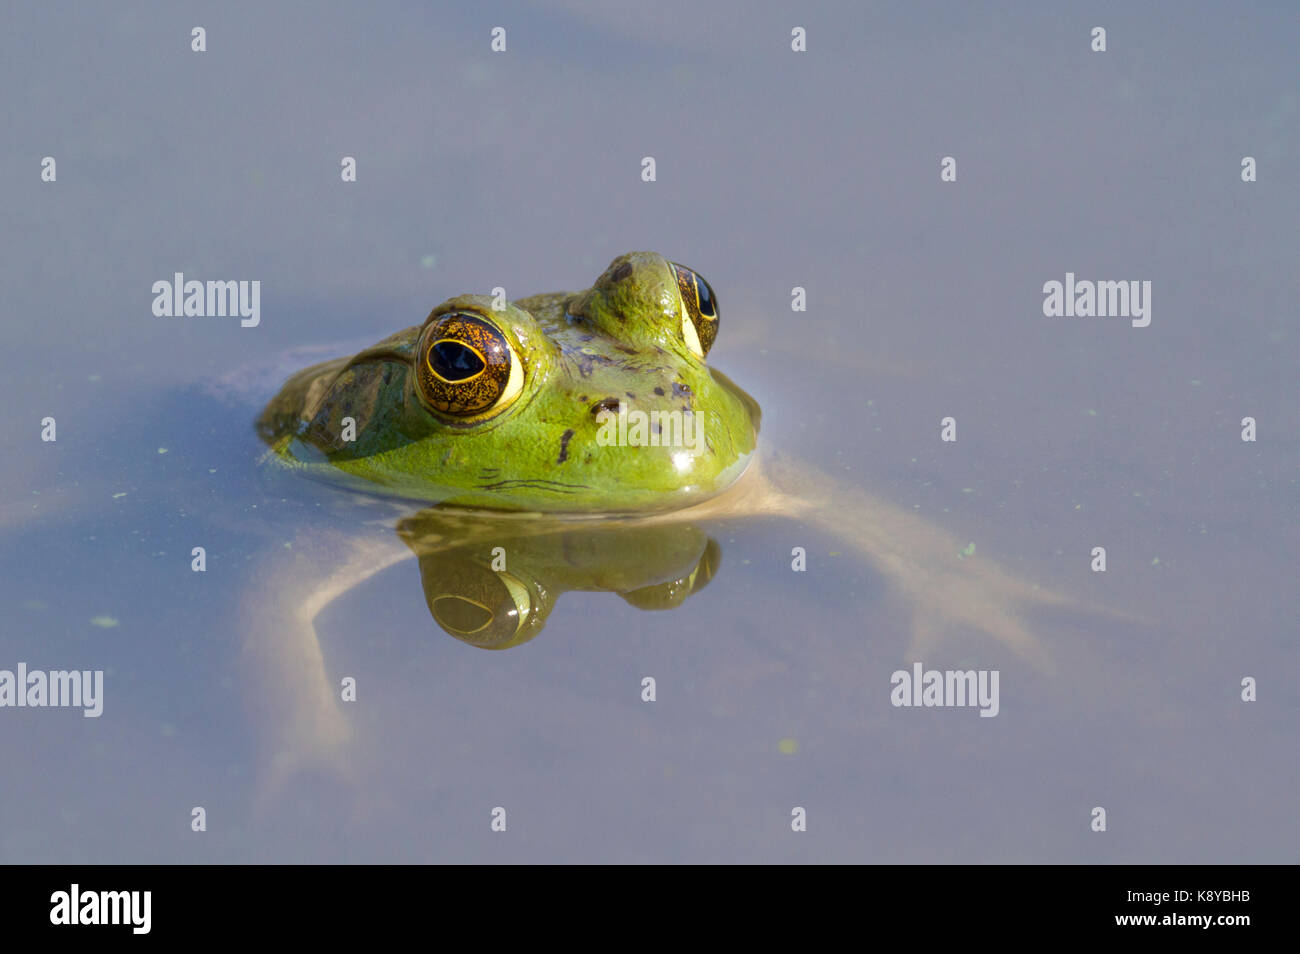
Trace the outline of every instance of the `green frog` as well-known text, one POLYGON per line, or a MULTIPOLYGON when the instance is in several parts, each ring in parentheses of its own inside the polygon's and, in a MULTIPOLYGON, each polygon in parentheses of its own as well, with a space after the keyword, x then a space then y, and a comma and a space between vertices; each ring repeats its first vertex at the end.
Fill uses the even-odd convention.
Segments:
POLYGON ((290 378, 259 419, 259 430, 278 462, 330 480, 363 486, 372 491, 440 504, 493 510, 606 514, 677 510, 715 495, 735 482, 753 458, 760 418, 757 402, 705 361, 719 331, 718 297, 699 273, 648 251, 618 256, 590 288, 582 292, 542 294, 509 302, 480 295, 460 295, 437 305, 421 325, 410 327, 357 354, 307 368, 290 378))
MULTIPOLYGON (((268 555, 244 604, 244 630, 269 698, 283 703, 271 719, 277 779, 317 756, 341 766, 352 729, 337 701, 338 673, 331 674, 316 632, 316 618, 334 600, 401 560, 418 557, 429 611, 443 630, 479 648, 513 648, 537 635, 558 593, 569 590, 608 590, 645 609, 671 609, 715 575, 721 554, 707 532, 720 522, 753 517, 792 521, 791 544, 805 543, 805 528, 828 535, 874 566, 913 609, 912 640, 902 659, 928 659, 936 641, 954 629, 985 634, 1043 671, 1053 668, 1048 654, 1026 623, 1024 609, 1081 605, 1021 579, 916 513, 758 444, 759 406, 707 360, 721 321, 717 297, 703 276, 654 252, 618 256, 587 291, 538 295, 506 303, 475 294, 455 297, 434 308, 426 320, 352 356, 315 365, 293 375, 261 414, 257 428, 279 465, 339 483, 437 505, 376 533, 306 526, 287 548, 268 555)), ((865 623, 849 618, 845 638, 867 635, 865 623)))
MULTIPOLYGON (((1014 578, 920 516, 776 453, 757 454, 759 404, 706 360, 721 326, 718 298, 703 275, 652 252, 633 252, 616 257, 588 290, 530 296, 510 302, 480 295, 455 296, 434 308, 422 324, 407 328, 352 356, 313 365, 291 376, 257 420, 272 461, 313 476, 382 494, 434 503, 444 513, 478 514, 416 541, 405 535, 411 551, 423 555, 463 547, 468 540, 563 532, 574 516, 599 516, 616 525, 692 524, 761 514, 808 523, 846 542, 916 603, 916 649, 953 623, 986 631, 1028 657, 1043 654, 1015 611, 1019 603, 1078 605, 1014 578)), ((402 557, 400 550, 380 559, 368 540, 354 549, 341 539, 323 551, 331 562, 356 548, 356 563, 305 571, 305 605, 318 606, 323 593, 402 557)))

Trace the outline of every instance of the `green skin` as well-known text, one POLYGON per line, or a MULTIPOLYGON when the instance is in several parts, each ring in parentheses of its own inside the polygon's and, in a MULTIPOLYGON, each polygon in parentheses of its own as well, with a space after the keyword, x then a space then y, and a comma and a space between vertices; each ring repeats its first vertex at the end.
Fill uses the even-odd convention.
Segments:
POLYGON ((310 367, 292 376, 258 419, 259 431, 281 464, 336 482, 376 492, 458 507, 569 513, 632 513, 677 509, 713 496, 738 480, 754 453, 759 422, 758 404, 691 349, 690 330, 683 327, 684 307, 669 263, 656 253, 634 252, 616 258, 590 289, 576 293, 551 293, 520 299, 495 312, 489 296, 461 295, 434 308, 425 325, 450 311, 469 312, 487 319, 506 335, 523 370, 522 390, 512 404, 487 419, 466 423, 434 410, 423 397, 414 374, 422 325, 408 328, 356 355, 310 367), (619 401, 630 411, 692 411, 705 436, 700 446, 619 446, 598 444, 599 412, 619 401), (342 441, 346 416, 355 420, 355 441, 342 441))

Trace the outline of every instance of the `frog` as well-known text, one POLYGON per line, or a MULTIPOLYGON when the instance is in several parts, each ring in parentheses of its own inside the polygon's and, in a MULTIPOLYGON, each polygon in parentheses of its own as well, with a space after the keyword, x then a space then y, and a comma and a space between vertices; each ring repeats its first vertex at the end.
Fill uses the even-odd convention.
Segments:
POLYGON ((1028 620, 1029 611, 1084 609, 1136 623, 1140 618, 1095 607, 1038 585, 1003 567, 922 515, 758 441, 760 404, 707 360, 719 337, 719 299, 703 275, 654 252, 634 252, 617 257, 586 291, 539 294, 504 303, 484 295, 460 294, 435 307, 426 319, 352 355, 312 365, 290 376, 256 421, 274 472, 302 474, 373 495, 432 506, 379 535, 313 526, 254 571, 257 584, 243 603, 243 629, 276 701, 273 790, 307 764, 329 763, 333 772, 346 772, 355 728, 344 718, 316 628, 316 619, 335 600, 403 559, 419 558, 429 612, 445 631, 479 649, 515 649, 536 636, 558 591, 607 589, 644 608, 674 608, 717 574, 720 555, 707 530, 742 519, 781 520, 822 533, 871 565, 913 608, 909 659, 927 658, 954 630, 983 635, 1047 675, 1055 663, 1028 620), (634 411, 687 413, 703 422, 703 442, 654 443, 607 441, 612 423, 634 411), (498 549, 512 567, 495 569, 498 549))
POLYGON ((606 514, 679 510, 716 495, 737 481, 754 458, 760 421, 759 403, 706 360, 721 325, 718 297, 702 274, 653 252, 632 252, 616 257, 587 290, 540 294, 511 301, 473 294, 456 295, 433 308, 422 324, 409 327, 358 353, 311 366, 290 377, 260 416, 257 427, 275 463, 322 479, 386 494, 450 507, 549 513, 606 514))

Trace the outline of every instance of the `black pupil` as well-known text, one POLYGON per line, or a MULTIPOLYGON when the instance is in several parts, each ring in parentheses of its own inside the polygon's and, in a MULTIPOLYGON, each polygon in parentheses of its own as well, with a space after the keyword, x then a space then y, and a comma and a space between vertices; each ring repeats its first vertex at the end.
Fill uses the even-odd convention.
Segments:
POLYGON ((470 348, 454 341, 439 341, 431 347, 430 362, 433 368, 440 376, 449 381, 457 381, 467 379, 481 372, 485 366, 484 361, 470 348))
POLYGON ((703 278, 696 274, 695 276, 701 315, 712 317, 717 315, 716 305, 711 287, 703 278))

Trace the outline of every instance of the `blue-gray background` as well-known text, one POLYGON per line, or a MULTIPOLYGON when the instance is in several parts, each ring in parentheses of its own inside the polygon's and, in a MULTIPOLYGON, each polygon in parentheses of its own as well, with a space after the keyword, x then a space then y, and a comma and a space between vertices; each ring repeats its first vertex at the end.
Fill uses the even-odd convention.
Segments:
MULTIPOLYGON (((1298 12, 1292 5, 604 4, 418 4, 6 4, 0 15, 0 221, 3 524, 0 667, 108 668, 107 711, 96 721, 65 711, 0 710, 0 860, 76 861, 365 859, 1295 861, 1297 845, 1297 398, 1298 12), (269 798, 258 796, 259 686, 247 678, 236 606, 257 550, 281 545, 282 529, 261 536, 250 411, 217 410, 193 385, 296 346, 387 336, 450 295, 504 285, 511 296, 587 285, 617 253, 644 247, 698 268, 720 294, 724 326, 712 358, 763 403, 765 441, 928 518, 1029 579, 1155 620, 1146 626, 1059 615, 1034 620, 1057 665, 1046 675, 969 633, 926 664, 1001 667, 1002 715, 889 707, 889 671, 908 663, 910 610, 844 545, 789 524, 736 525, 718 578, 677 613, 639 613, 606 594, 567 596, 537 640, 511 653, 479 653, 432 630, 410 560, 355 589, 320 619, 331 672, 361 671, 359 782, 308 776, 269 798), (1153 323, 1043 318, 1041 285, 1065 275, 1153 282, 1153 323), (263 323, 153 317, 150 285, 179 271, 198 279, 260 279, 263 323), (188 547, 206 541, 215 556, 208 574, 189 573, 188 547), (1104 578, 1087 572, 1088 550, 1102 543, 1111 555, 1104 578), (939 417, 961 421, 957 447, 938 446, 939 417), (810 573, 788 572, 792 545, 810 547, 810 573), (639 702, 641 675, 658 676, 660 702, 639 702), (487 830, 492 805, 511 810, 507 834, 487 830), (1260 702, 1238 701, 1243 676, 1260 678, 1260 702), (809 831, 789 832, 790 806, 809 808, 809 831), (939 159, 957 157, 958 183, 939 183, 939 159), (209 832, 189 831, 192 805, 208 807, 209 832), (1093 805, 1108 808, 1109 832, 1088 831, 1093 805), (358 158, 359 182, 339 182, 343 155, 358 158), (789 312, 792 286, 808 288, 808 312, 789 312), (1089 51, 1091 27, 1107 28, 1109 52, 1089 51), (793 25, 808 29, 808 53, 789 51, 793 25), (1239 440, 1241 417, 1259 420, 1259 442, 1239 440), (58 183, 39 181, 41 157, 57 158, 58 183), (1244 155, 1259 160, 1259 182, 1240 182, 1244 155), (38 440, 44 416, 58 419, 58 443, 38 440), (494 26, 507 29, 508 53, 488 51, 494 26), (194 25, 207 28, 207 53, 189 51, 194 25), (645 155, 657 158, 658 182, 639 181, 645 155)), ((307 507, 280 513, 281 529, 311 517, 307 507)), ((294 504, 333 493, 302 484, 294 504)))

